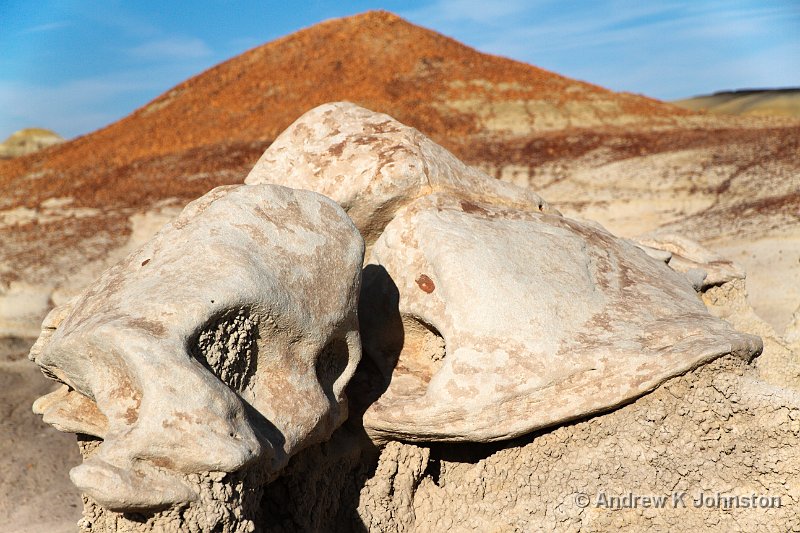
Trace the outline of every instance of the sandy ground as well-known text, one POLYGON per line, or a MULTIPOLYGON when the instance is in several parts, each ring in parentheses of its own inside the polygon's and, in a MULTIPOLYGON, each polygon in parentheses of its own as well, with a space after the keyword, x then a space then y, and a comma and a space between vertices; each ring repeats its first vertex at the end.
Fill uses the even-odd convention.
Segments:
POLYGON ((4 533, 58 533, 76 531, 76 522, 80 519, 82 506, 79 493, 68 478, 68 469, 81 462, 74 436, 62 433, 47 425, 31 412, 32 401, 54 388, 54 384, 43 377, 35 365, 27 360, 27 353, 34 339, 0 339, 0 473, 0 530, 4 533))
POLYGON ((758 238, 743 239, 736 242, 724 241, 712 241, 705 244, 725 257, 731 259, 744 267, 747 273, 746 283, 749 301, 758 315, 770 324, 779 335, 783 335, 794 311, 800 307, 800 226, 785 231, 758 238))

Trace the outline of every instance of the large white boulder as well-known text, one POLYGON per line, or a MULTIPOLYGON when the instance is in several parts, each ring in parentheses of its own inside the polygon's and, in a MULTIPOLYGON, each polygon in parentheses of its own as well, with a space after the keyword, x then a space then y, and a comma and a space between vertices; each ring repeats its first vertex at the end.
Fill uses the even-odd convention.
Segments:
POLYGON ((264 153, 245 180, 247 184, 272 183, 315 191, 330 197, 342 206, 358 227, 368 244, 374 242, 397 211, 418 197, 437 192, 453 192, 462 197, 532 210, 555 212, 545 201, 531 190, 496 180, 479 170, 463 163, 451 153, 418 131, 383 113, 377 113, 348 102, 336 102, 319 106, 305 113, 280 135, 264 153))
POLYGON ((117 511, 156 510, 200 499, 202 490, 191 483, 191 474, 238 472, 251 464, 270 480, 299 449, 326 439, 348 414, 344 388, 355 369, 361 354, 356 311, 364 244, 355 226, 337 204, 317 194, 271 185, 219 187, 188 206, 176 220, 163 228, 152 240, 107 271, 74 302, 51 312, 30 355, 48 376, 65 384, 61 389, 38 400, 33 408, 58 429, 99 437, 103 440, 83 463, 71 471, 71 479, 85 493, 106 508, 117 511))
POLYGON ((688 279, 626 240, 617 238, 599 227, 559 216, 460 199, 456 195, 438 194, 419 199, 398 213, 375 244, 365 273, 360 310, 365 353, 383 370, 389 389, 365 412, 364 425, 374 438, 413 441, 489 441, 504 440, 618 406, 650 390, 666 380, 725 354, 737 354, 748 361, 763 348, 758 337, 742 334, 708 313, 688 279))

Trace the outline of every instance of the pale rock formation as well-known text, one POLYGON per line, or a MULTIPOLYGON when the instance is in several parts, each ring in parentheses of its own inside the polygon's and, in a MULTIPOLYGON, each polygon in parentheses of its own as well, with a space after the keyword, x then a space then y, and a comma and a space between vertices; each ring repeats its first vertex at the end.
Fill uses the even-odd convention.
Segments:
MULTIPOLYGON (((493 444, 438 444, 390 442, 379 451, 363 445, 360 457, 338 451, 350 429, 345 425, 331 441, 303 452, 266 491, 264 509, 281 509, 274 521, 264 526, 266 532, 304 531, 409 533, 485 531, 489 532, 672 531, 760 531, 771 532, 798 531, 800 508, 800 456, 795 452, 800 435, 800 397, 796 391, 778 388, 758 379, 756 370, 738 357, 726 356, 667 381, 652 392, 613 411, 506 442, 493 444), (645 496, 652 499, 646 508, 642 500, 645 496), (704 500, 697 507, 695 502, 702 493, 704 500), (654 496, 664 503, 654 507, 654 496)), ((351 446, 360 441, 350 435, 351 446)))
MULTIPOLYGON (((273 513, 264 526, 265 532, 315 531, 352 532, 515 531, 705 531, 725 533, 732 531, 798 532, 800 509, 800 457, 795 452, 800 436, 800 392, 765 381, 762 369, 735 356, 724 356, 684 374, 670 378, 653 391, 613 411, 499 443, 405 443, 393 440, 378 450, 362 437, 354 424, 344 424, 329 441, 301 452, 266 491, 262 505, 273 513)), ((740 279, 710 288, 702 296, 713 313, 729 304, 727 318, 737 324, 746 324, 753 318, 740 279)))
POLYGON ((687 279, 633 245, 599 228, 559 216, 467 201, 451 195, 435 194, 417 200, 398 213, 375 244, 366 270, 360 306, 364 350, 384 373, 389 389, 365 412, 364 426, 373 438, 412 441, 459 441, 482 442, 508 439, 617 406, 651 390, 666 379, 726 354, 736 354, 748 361, 762 350, 759 338, 740 333, 708 313, 687 279))
POLYGON ((46 374, 65 386, 38 400, 33 408, 58 429, 83 434, 85 462, 71 471, 71 479, 90 499, 102 505, 102 513, 87 514, 86 530, 100 517, 115 522, 125 518, 114 513, 168 511, 156 529, 178 531, 191 526, 199 531, 246 531, 253 526, 247 505, 299 449, 327 439, 348 414, 344 388, 355 369, 361 354, 356 311, 364 246, 358 231, 338 205, 318 194, 271 185, 219 187, 191 204, 148 243, 102 275, 81 297, 51 312, 30 355, 46 374))
POLYGON ((304 114, 280 135, 264 153, 245 180, 247 184, 271 183, 312 190, 330 197, 342 206, 362 233, 368 245, 373 243, 398 210, 418 197, 437 192, 451 192, 466 199, 549 213, 557 212, 531 190, 496 180, 479 170, 464 164, 451 153, 416 130, 387 115, 371 111, 348 102, 322 104, 304 114))
POLYGON ((40 128, 25 128, 14 133, 6 139, 0 145, 0 158, 12 158, 30 154, 38 151, 50 146, 64 142, 64 138, 51 130, 40 128))
POLYGON ((745 279, 745 273, 742 267, 688 238, 672 233, 653 233, 636 239, 640 245, 665 252, 670 255, 664 259, 673 270, 686 274, 698 289, 719 285, 737 279, 745 279))
POLYGON ((800 345, 792 334, 791 324, 783 338, 775 332, 774 328, 757 314, 750 303, 745 285, 745 273, 742 267, 697 243, 684 237, 668 233, 655 233, 638 239, 636 244, 650 254, 665 253, 663 260, 673 269, 684 273, 701 293, 702 298, 710 313, 729 322, 736 330, 761 337, 764 347, 763 351, 755 362, 761 379, 778 386, 800 390, 800 345))
MULTIPOLYGON (((800 493, 796 479, 800 466, 793 451, 800 435, 798 392, 761 380, 777 366, 749 364, 762 348, 760 338, 740 333, 707 312, 702 302, 739 300, 742 273, 689 241, 670 236, 638 243, 615 237, 597 224, 564 218, 532 192, 492 180, 415 131, 388 117, 344 102, 310 110, 277 139, 246 179, 249 186, 218 189, 191 205, 149 243, 103 275, 93 288, 49 316, 31 356, 65 387, 39 400, 34 408, 59 429, 78 432, 84 463, 72 476, 86 494, 82 531, 150 532, 155 531, 498 531, 732 527, 792 526, 800 493), (621 495, 626 491, 655 495, 686 491, 688 507, 663 514, 641 509, 619 512, 597 506, 600 494, 621 495), (783 497, 784 507, 721 515, 718 508, 691 509, 691 499, 700 491, 783 497), (364 245, 358 230, 373 248, 355 313, 364 245), (347 390, 349 418, 344 389, 360 356, 359 328, 367 355, 347 390), (312 193, 260 183, 288 184, 328 194, 346 210, 312 193), (589 496, 589 507, 576 504, 578 492, 589 496)), ((731 320, 740 320, 744 308, 733 307, 731 320)))
POLYGON ((733 280, 732 282, 710 288, 702 293, 703 300, 711 313, 727 321, 737 330, 760 336, 764 345, 763 353, 754 361, 761 379, 775 386, 800 391, 800 345, 792 340, 790 334, 784 339, 765 321, 756 314, 753 308, 748 302, 745 280, 733 280))
MULTIPOLYGON (((347 103, 321 105, 305 114, 276 139, 247 177, 247 184, 276 179, 326 194, 342 205, 370 244, 377 241, 361 304, 362 331, 369 352, 391 386, 366 415, 365 424, 374 437, 413 440, 500 440, 614 406, 655 387, 662 380, 724 354, 736 352, 748 359, 760 350, 759 340, 741 335, 709 316, 684 278, 602 230, 562 218, 535 194, 497 181, 463 163, 418 132, 385 115, 347 103), (385 304, 399 290, 400 320, 385 304), (424 209, 409 206, 426 205, 431 211, 411 223, 408 218, 424 209), (506 224, 498 222, 469 223, 488 218, 506 218, 506 224), (443 222, 443 210, 455 216, 443 222), (437 205, 425 204, 435 194, 437 205), (611 243, 615 253, 604 249, 611 243)), ((674 269, 684 271, 697 289, 741 274, 726 265, 700 272, 717 259, 675 236, 651 244, 670 253, 665 258, 674 269)))

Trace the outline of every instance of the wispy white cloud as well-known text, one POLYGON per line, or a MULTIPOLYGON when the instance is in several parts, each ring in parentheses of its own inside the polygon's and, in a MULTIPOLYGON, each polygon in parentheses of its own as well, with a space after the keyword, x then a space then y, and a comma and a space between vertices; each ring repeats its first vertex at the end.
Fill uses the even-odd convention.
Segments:
POLYGON ((191 32, 196 28, 177 23, 164 27, 143 8, 139 9, 113 1, 102 3, 76 2, 60 11, 56 9, 48 19, 37 18, 18 25, 5 36, 0 28, 0 48, 14 37, 20 42, 6 55, 0 54, 0 139, 18 129, 37 125, 50 128, 68 137, 94 130, 124 116, 174 85, 218 62, 226 57, 206 43, 214 42, 191 32), (68 27, 57 35, 47 34, 68 27), (23 39, 20 32, 33 34, 23 39))
POLYGON ((429 5, 402 12, 403 16, 413 20, 425 20, 429 24, 437 26, 443 22, 451 22, 467 20, 484 23, 506 19, 516 14, 528 11, 542 1, 508 0, 501 2, 488 2, 484 0, 437 0, 429 5))
POLYGON ((774 23, 787 20, 791 12, 789 8, 781 9, 762 9, 716 10, 713 6, 705 5, 690 7, 680 6, 675 3, 664 2, 622 9, 609 9, 603 16, 594 9, 574 12, 567 16, 561 16, 535 22, 520 22, 498 34, 491 41, 495 47, 516 50, 535 46, 536 50, 567 50, 618 43, 625 43, 635 46, 639 43, 656 42, 694 38, 729 38, 764 35, 772 29, 774 23))
POLYGON ((170 86, 181 81, 196 71, 198 67, 191 65, 176 67, 173 63, 167 65, 74 80, 49 86, 40 84, 18 82, 0 79, 0 138, 6 136, 14 131, 26 127, 37 126, 49 128, 66 137, 91 131, 120 118, 120 108, 128 108, 125 114, 146 103, 170 86))
POLYGON ((105 123, 110 118, 98 110, 104 102, 119 98, 126 94, 149 88, 147 82, 122 78, 105 77, 76 80, 54 86, 46 86, 24 83, 0 81, 0 127, 4 132, 30 126, 46 127, 68 136, 77 131, 85 131, 86 126, 105 123))
POLYGON ((778 80, 796 80, 788 84, 800 85, 800 4, 793 0, 768 0, 731 2, 727 0, 666 0, 655 2, 624 0, 604 0, 566 3, 553 0, 516 1, 497 9, 472 0, 435 0, 422 8, 401 13, 413 21, 433 28, 484 51, 529 62, 560 73, 616 89, 672 98, 691 87, 717 83, 714 90, 757 84, 779 85, 778 80), (763 68, 755 68, 753 57, 768 59, 763 68), (725 76, 715 77, 714 72, 721 73, 723 64, 725 76), (768 67, 778 69, 769 76, 768 67))
POLYGON ((736 87, 738 88, 783 87, 800 85, 800 47, 792 43, 785 43, 758 50, 736 59, 723 62, 719 67, 721 76, 725 75, 730 79, 740 78, 743 71, 747 74, 751 85, 736 87))
POLYGON ((87 3, 82 10, 82 15, 99 27, 113 30, 123 37, 131 37, 143 39, 154 38, 162 33, 162 29, 130 6, 115 2, 93 2, 87 3))
POLYGON ((56 30, 70 26, 72 24, 68 21, 57 21, 38 25, 22 29, 18 33, 19 35, 28 34, 40 33, 45 32, 56 30))
POLYGON ((209 56, 213 54, 209 46, 202 40, 198 38, 173 36, 171 37, 149 41, 134 47, 129 50, 129 54, 137 59, 156 60, 168 59, 166 60, 195 59, 209 56))

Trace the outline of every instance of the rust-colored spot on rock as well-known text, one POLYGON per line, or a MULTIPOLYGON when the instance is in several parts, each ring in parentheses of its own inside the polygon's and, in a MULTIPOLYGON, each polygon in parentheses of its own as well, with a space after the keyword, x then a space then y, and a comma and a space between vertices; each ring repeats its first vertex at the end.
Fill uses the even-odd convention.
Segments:
POLYGON ((126 325, 132 328, 140 329, 155 337, 164 337, 166 334, 166 329, 164 325, 158 321, 145 318, 131 318, 126 321, 126 325))
POLYGON ((473 214, 488 215, 489 213, 487 210, 471 202, 464 200, 463 199, 460 203, 462 211, 467 212, 465 213, 473 214))
POLYGON ((132 407, 127 409, 124 415, 124 418, 128 424, 134 424, 138 419, 138 409, 132 407))
POLYGON ((151 459, 151 463, 159 467, 167 469, 174 469, 175 465, 174 461, 169 458, 165 457, 157 457, 151 459))
POLYGON ((334 157, 339 157, 342 155, 346 142, 343 141, 333 145, 328 149, 328 153, 334 157))
POLYGON ((422 274, 415 280, 420 289, 429 294, 433 292, 435 288, 435 284, 431 278, 424 274, 422 274))

